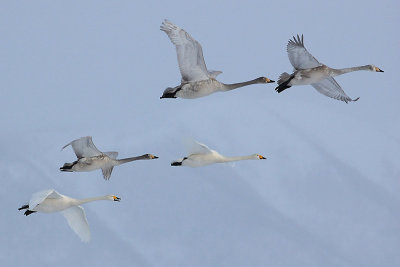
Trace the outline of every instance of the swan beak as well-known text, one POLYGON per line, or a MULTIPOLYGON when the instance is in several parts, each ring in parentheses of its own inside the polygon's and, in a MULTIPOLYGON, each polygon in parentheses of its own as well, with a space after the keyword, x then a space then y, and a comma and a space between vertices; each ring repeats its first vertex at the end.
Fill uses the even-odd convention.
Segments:
POLYGON ((384 72, 384 71, 377 67, 375 67, 375 71, 378 72, 384 72))
POLYGON ((118 203, 121 199, 119 197, 115 196, 114 197, 113 195, 114 201, 118 201, 118 203))
POLYGON ((258 155, 259 159, 267 159, 261 155, 258 155))
POLYGON ((275 81, 268 79, 270 78, 265 78, 266 83, 274 83, 275 81))
POLYGON ((151 160, 152 159, 156 159, 159 158, 159 157, 152 155, 150 155, 151 160))

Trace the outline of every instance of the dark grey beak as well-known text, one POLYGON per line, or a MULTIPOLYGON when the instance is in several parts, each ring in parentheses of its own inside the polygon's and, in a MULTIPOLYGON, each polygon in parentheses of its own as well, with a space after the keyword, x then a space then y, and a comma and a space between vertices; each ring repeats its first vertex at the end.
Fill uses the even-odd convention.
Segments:
POLYGON ((380 68, 378 72, 385 72, 382 70, 380 68))
POLYGON ((154 159, 160 158, 158 156, 154 156, 154 159))
POLYGON ((268 84, 269 83, 274 83, 276 81, 272 80, 269 80, 268 84))

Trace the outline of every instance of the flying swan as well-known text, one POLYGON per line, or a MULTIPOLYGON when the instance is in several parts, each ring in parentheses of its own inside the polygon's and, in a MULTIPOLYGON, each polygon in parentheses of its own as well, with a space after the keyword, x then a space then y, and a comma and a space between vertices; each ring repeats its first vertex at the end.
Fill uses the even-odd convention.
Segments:
POLYGON ((290 61, 294 68, 294 71, 291 75, 285 72, 280 75, 278 82, 278 86, 274 89, 279 93, 292 86, 297 85, 307 85, 309 84, 315 88, 320 93, 332 98, 346 102, 356 101, 360 98, 351 99, 343 90, 333 77, 355 71, 366 70, 374 72, 383 72, 381 69, 373 65, 369 65, 339 69, 333 69, 321 63, 309 53, 304 46, 303 35, 300 38, 297 34, 297 38, 293 36, 293 40, 289 40, 287 47, 288 56, 290 61))
POLYGON ((61 211, 63 215, 72 229, 80 238, 84 242, 90 242, 90 231, 84 210, 80 205, 86 203, 99 200, 103 200, 120 201, 120 199, 114 195, 109 195, 83 199, 75 199, 61 194, 53 189, 43 191, 39 192, 33 194, 31 199, 28 204, 22 206, 17 210, 26 210, 24 214, 27 216, 35 212, 52 213, 61 211))
POLYGON ((211 149, 205 145, 198 142, 192 139, 191 144, 191 153, 189 156, 179 159, 175 161, 171 162, 171 166, 180 166, 199 167, 208 165, 216 163, 221 163, 237 161, 244 160, 254 160, 267 159, 259 154, 254 154, 246 156, 227 157, 220 154, 216 151, 211 149))
POLYGON ((62 148, 63 149, 68 146, 71 145, 78 159, 72 163, 65 163, 60 169, 61 171, 74 172, 85 172, 92 171, 97 169, 101 169, 105 180, 109 180, 114 166, 117 166, 129 162, 137 160, 157 159, 158 157, 151 154, 145 154, 141 156, 122 159, 116 159, 118 155, 118 152, 101 152, 97 149, 93 143, 91 136, 87 136, 73 141, 69 143, 62 148))
POLYGON ((256 79, 244 82, 232 84, 225 84, 220 82, 215 79, 222 71, 208 71, 205 63, 201 46, 199 42, 192 38, 187 32, 171 22, 165 19, 160 28, 163 31, 167 34, 171 41, 176 46, 176 50, 180 72, 182 77, 181 84, 173 88, 170 87, 166 89, 160 98, 177 98, 177 97, 189 99, 203 97, 219 91, 227 91, 253 84, 270 83, 275 82, 265 77, 260 77, 256 79))

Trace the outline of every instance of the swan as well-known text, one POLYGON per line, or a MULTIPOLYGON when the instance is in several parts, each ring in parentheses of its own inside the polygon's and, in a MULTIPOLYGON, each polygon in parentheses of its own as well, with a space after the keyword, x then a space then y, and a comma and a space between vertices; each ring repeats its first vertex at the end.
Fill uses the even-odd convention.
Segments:
POLYGON ((259 77, 259 78, 244 82, 232 84, 225 84, 216 80, 217 75, 221 74, 221 71, 208 71, 204 59, 201 45, 184 30, 167 20, 163 21, 160 30, 165 32, 171 41, 176 47, 178 62, 182 78, 180 85, 172 88, 170 87, 166 89, 160 99, 165 98, 179 98, 192 99, 206 96, 219 91, 227 91, 253 84, 273 83, 273 81, 265 77, 259 77))
POLYGON ((114 195, 109 195, 89 198, 81 199, 75 199, 61 194, 53 189, 51 189, 38 192, 33 194, 31 199, 28 204, 22 206, 17 210, 26 210, 23 214, 27 216, 35 212, 52 213, 61 211, 63 215, 72 229, 80 238, 84 242, 90 242, 90 231, 84 210, 80 205, 86 203, 99 200, 105 200, 120 201, 120 198, 114 195))
POLYGON ((304 45, 303 36, 302 34, 301 39, 298 34, 296 39, 293 35, 293 40, 289 40, 287 47, 288 56, 290 61, 294 68, 294 71, 291 75, 285 72, 280 75, 278 82, 278 86, 274 89, 279 93, 292 86, 297 85, 307 85, 309 84, 315 88, 318 92, 332 98, 346 102, 356 101, 360 98, 351 99, 343 90, 333 77, 355 71, 366 70, 374 72, 384 72, 381 69, 373 65, 369 65, 339 69, 333 69, 321 63, 308 52, 304 45))
POLYGON ((145 154, 141 156, 122 159, 116 159, 118 155, 118 152, 101 152, 97 149, 93 143, 91 136, 87 136, 75 140, 69 143, 62 148, 63 149, 68 146, 71 145, 78 159, 72 163, 65 163, 60 169, 61 171, 72 172, 86 172, 98 169, 101 169, 105 180, 109 180, 114 166, 117 166, 129 162, 137 160, 155 159, 159 158, 151 154, 145 154))
POLYGON ((259 154, 254 154, 246 156, 227 157, 220 154, 216 151, 211 149, 205 145, 198 142, 192 139, 192 152, 189 156, 179 159, 175 161, 171 162, 171 166, 180 166, 199 167, 208 165, 216 163, 221 163, 237 161, 244 160, 254 160, 267 159, 259 154))

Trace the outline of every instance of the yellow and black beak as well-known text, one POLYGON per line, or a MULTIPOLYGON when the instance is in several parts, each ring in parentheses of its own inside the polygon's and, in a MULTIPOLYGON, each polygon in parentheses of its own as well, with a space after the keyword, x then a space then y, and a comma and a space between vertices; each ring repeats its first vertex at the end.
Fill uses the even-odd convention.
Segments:
POLYGON ((384 72, 384 71, 377 67, 375 67, 376 72, 384 72))
POLYGON ((154 155, 150 155, 151 159, 155 159, 160 158, 154 155))
POLYGON ((119 197, 115 196, 114 197, 113 195, 114 201, 118 201, 118 203, 121 199, 119 197))
POLYGON ((274 83, 275 81, 268 79, 270 78, 265 78, 266 83, 274 83))
POLYGON ((258 155, 259 159, 267 159, 261 155, 258 155))

